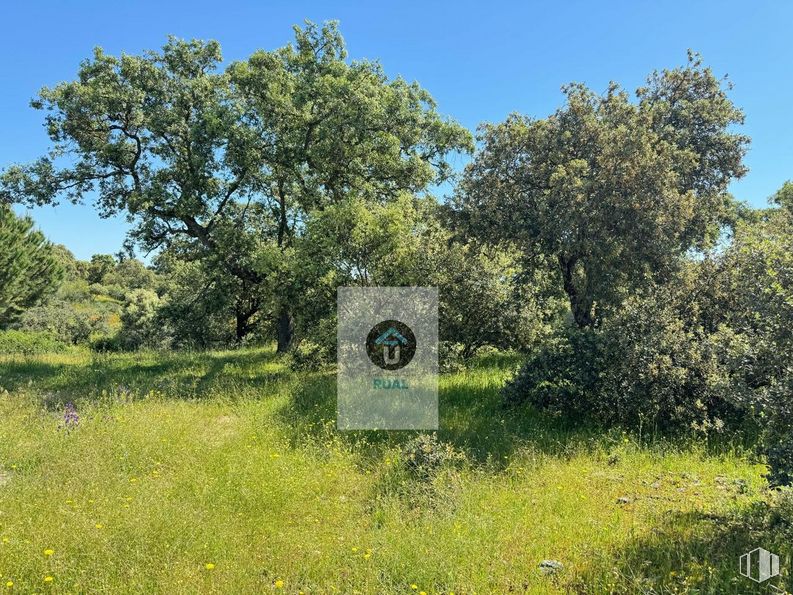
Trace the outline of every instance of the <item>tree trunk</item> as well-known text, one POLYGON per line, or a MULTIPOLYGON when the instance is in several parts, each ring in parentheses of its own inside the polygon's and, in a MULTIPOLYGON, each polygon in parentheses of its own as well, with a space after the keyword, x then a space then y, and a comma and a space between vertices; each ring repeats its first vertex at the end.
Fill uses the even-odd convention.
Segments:
POLYGON ((246 317, 245 313, 238 311, 236 313, 236 340, 237 344, 241 344, 244 338, 248 332, 248 321, 249 317, 246 317))
POLYGON ((559 262, 563 278, 564 289, 568 296, 572 313, 575 321, 579 328, 585 328, 594 325, 593 306, 592 299, 587 295, 582 293, 577 286, 574 276, 575 268, 577 261, 576 257, 565 258, 560 256, 559 262))
POLYGON ((294 328, 294 322, 291 315, 286 307, 283 307, 279 315, 277 322, 277 353, 286 353, 291 345, 293 340, 294 328))

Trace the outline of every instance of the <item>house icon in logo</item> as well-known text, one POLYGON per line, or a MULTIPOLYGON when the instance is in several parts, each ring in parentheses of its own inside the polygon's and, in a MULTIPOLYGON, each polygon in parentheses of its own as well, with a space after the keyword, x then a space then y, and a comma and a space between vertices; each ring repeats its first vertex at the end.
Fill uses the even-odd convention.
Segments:
POLYGON ((408 341, 395 327, 389 327, 387 330, 377 337, 374 344, 383 346, 383 359, 386 364, 397 364, 400 360, 400 346, 408 346, 408 341))
POLYGON ((408 340, 393 327, 391 327, 380 335, 374 342, 379 345, 398 346, 400 345, 398 344, 407 345, 408 340))
POLYGON ((758 583, 761 583, 769 579, 779 575, 779 557, 776 555, 762 548, 756 548, 740 557, 740 574, 758 583))

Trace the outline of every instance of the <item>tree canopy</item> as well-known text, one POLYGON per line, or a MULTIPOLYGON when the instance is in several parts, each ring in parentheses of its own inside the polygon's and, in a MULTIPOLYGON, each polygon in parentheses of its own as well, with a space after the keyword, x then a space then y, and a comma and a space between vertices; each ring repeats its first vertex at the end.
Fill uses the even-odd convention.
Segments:
POLYGON ((8 205, 0 205, 0 327, 14 321, 26 310, 36 305, 45 297, 56 289, 63 273, 51 244, 46 241, 42 233, 33 229, 33 221, 28 217, 17 217, 8 205))
POLYGON ((467 169, 455 200, 460 222, 477 237, 513 243, 532 261, 539 259, 552 263, 569 298, 574 318, 580 327, 593 325, 603 311, 619 303, 627 293, 648 281, 667 277, 680 254, 713 241, 732 206, 726 191, 729 181, 746 173, 742 161, 748 139, 732 130, 744 117, 730 101, 723 84, 693 53, 685 67, 653 73, 636 93, 636 102, 614 82, 602 96, 577 83, 565 87, 566 104, 548 118, 538 120, 515 114, 502 123, 484 125, 480 130, 481 149, 467 169))
MULTIPOLYGON (((76 80, 43 89, 32 106, 46 111, 47 130, 54 145, 50 153, 32 164, 11 166, 0 176, 0 202, 44 205, 62 199, 81 201, 90 191, 97 191, 97 207, 104 216, 125 212, 135 224, 129 239, 148 251, 186 238, 230 274, 253 286, 280 272, 270 257, 260 258, 263 245, 287 249, 311 209, 320 209, 350 195, 374 201, 392 200, 400 191, 418 191, 449 177, 448 153, 473 149, 468 131, 438 114, 431 96, 417 84, 386 77, 378 63, 366 61, 347 62, 344 43, 335 22, 319 27, 310 23, 295 30, 295 43, 274 51, 260 51, 222 71, 219 43, 170 39, 160 52, 113 56, 99 49, 80 66, 76 80)), ((288 289, 281 284, 281 318, 288 317, 288 289)))

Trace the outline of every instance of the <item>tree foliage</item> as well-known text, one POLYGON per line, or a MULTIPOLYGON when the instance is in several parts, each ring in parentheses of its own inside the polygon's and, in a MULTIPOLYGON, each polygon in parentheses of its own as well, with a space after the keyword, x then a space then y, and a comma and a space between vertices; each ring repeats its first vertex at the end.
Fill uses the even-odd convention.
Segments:
MULTIPOLYGON (((323 343, 334 344, 336 291, 339 286, 433 286, 439 289, 439 338, 452 349, 446 350, 470 358, 480 347, 525 348, 538 338, 546 321, 558 308, 551 292, 538 276, 533 285, 515 283, 523 271, 515 254, 498 248, 457 241, 443 223, 438 203, 432 197, 418 198, 404 193, 394 201, 380 205, 372 205, 361 199, 339 203, 312 215, 307 224, 306 232, 295 246, 293 274, 299 292, 294 304, 298 327, 312 332, 316 337, 318 330, 325 333, 323 343), (542 296, 543 287, 549 294, 542 296)), ((333 354, 314 349, 321 357, 333 354)))
POLYGON ((568 297, 574 318, 580 327, 592 326, 607 310, 617 307, 626 296, 650 282, 670 277, 682 252, 713 242, 732 205, 725 191, 730 181, 746 172, 741 162, 748 139, 732 131, 732 126, 743 121, 742 113, 731 103, 720 80, 692 53, 687 66, 652 74, 631 102, 628 93, 613 83, 602 96, 577 83, 564 87, 566 105, 546 119, 537 120, 514 114, 502 123, 480 128, 481 149, 467 169, 455 201, 460 219, 469 232, 484 239, 513 242, 531 260, 539 258, 553 266, 568 297))
POLYGON ((52 246, 39 231, 34 230, 32 218, 16 216, 10 207, 0 204, 0 328, 14 321, 26 310, 38 304, 56 289, 64 271, 59 266, 52 246))
MULTIPOLYGON (((309 210, 324 207, 349 195, 382 202, 404 190, 415 191, 448 178, 447 153, 471 148, 470 134, 458 125, 439 116, 428 93, 415 84, 388 79, 377 62, 347 62, 345 46, 334 22, 320 28, 310 23, 303 29, 295 28, 296 43, 271 52, 260 51, 222 71, 219 43, 170 39, 160 52, 113 56, 99 49, 80 66, 76 80, 43 89, 32 105, 47 112, 47 128, 54 147, 50 154, 29 165, 9 167, 0 177, 0 200, 30 204, 50 203, 62 198, 77 201, 96 190, 98 207, 103 216, 124 212, 135 222, 130 237, 147 251, 185 238, 229 274, 253 286, 280 272, 270 258, 260 259, 257 247, 272 243, 282 250, 289 246, 309 210), (57 167, 59 156, 69 157, 69 165, 57 167)), ((290 325, 287 306, 291 298, 287 283, 277 285, 286 329, 290 325)))
MULTIPOLYGON (((731 375, 728 391, 734 400, 757 411, 764 433, 763 440, 771 468, 771 481, 781 484, 793 484, 793 327, 793 212, 784 208, 767 210, 757 222, 747 222, 738 227, 733 243, 724 256, 718 289, 718 311, 724 324, 733 335, 734 349, 726 363, 731 375)), ((791 189, 788 182, 775 197, 775 202, 786 208, 784 194, 791 189)))

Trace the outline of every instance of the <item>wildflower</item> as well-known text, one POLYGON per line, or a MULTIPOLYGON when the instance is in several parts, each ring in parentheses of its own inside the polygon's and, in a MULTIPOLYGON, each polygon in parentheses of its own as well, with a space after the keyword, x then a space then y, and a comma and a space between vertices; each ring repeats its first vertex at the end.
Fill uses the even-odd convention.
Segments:
POLYGON ((368 560, 371 556, 371 554, 372 553, 368 552, 363 555, 363 558, 368 560))
POLYGON ((96 529, 101 529, 105 526, 104 525, 100 523, 96 523, 95 525, 96 529))
POLYGON ((9 580, 6 584, 6 587, 10 589, 11 588, 12 588, 14 584, 13 581, 9 580))
POLYGON ((420 591, 419 594, 420 595, 426 595, 428 594, 424 591, 420 591))
POLYGON ((7 537, 3 537, 2 540, 3 543, 7 543, 9 542, 9 538, 7 537))
POLYGON ((46 556, 51 556, 55 553, 53 549, 48 549, 50 548, 43 550, 43 554, 46 556))
POLYGON ((206 562, 205 567, 208 570, 212 570, 215 568, 215 564, 213 563, 207 563, 206 562))
POLYGON ((417 590, 418 588, 419 587, 415 584, 411 584, 410 586, 412 590, 417 590))
POLYGON ((79 424, 79 415, 73 403, 69 401, 64 408, 63 420, 58 429, 64 429, 68 431, 76 428, 79 424))
POLYGON ((354 554, 355 553, 357 552, 359 548, 357 547, 352 547, 351 550, 354 554))
POLYGON ((279 579, 275 581, 274 586, 278 589, 283 589, 284 585, 284 581, 280 579, 279 579))
POLYGON ((47 576, 44 578, 44 582, 47 583, 52 583, 54 579, 53 578, 52 576, 47 576))

